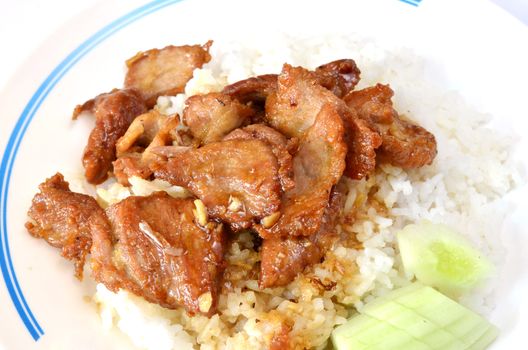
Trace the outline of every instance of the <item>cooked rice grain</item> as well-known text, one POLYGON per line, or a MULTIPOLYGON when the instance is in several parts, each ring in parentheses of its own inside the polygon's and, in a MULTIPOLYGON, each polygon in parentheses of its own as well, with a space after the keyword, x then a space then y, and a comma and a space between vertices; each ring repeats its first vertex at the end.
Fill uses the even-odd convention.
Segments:
MULTIPOLYGON (((471 108, 455 92, 447 92, 425 81, 423 69, 425 63, 408 50, 385 51, 371 42, 352 36, 339 35, 309 39, 285 37, 226 44, 217 41, 212 49, 212 61, 194 73, 194 78, 187 84, 186 95, 158 98, 158 109, 168 114, 181 113, 187 95, 220 90, 223 85, 255 75, 280 71, 283 62, 314 68, 322 63, 345 57, 353 57, 363 73, 359 88, 380 82, 389 83, 395 92, 394 104, 398 111, 427 128, 436 136, 439 152, 433 165, 416 170, 405 171, 391 166, 381 166, 369 180, 354 181, 344 178, 341 184, 349 189, 344 210, 358 219, 351 224, 343 224, 339 228, 344 240, 327 253, 324 262, 309 269, 286 287, 258 290, 256 268, 260 258, 253 248, 252 235, 241 233, 230 247, 227 256, 229 264, 226 274, 230 287, 227 293, 220 296, 219 313, 209 319, 200 315, 191 318, 183 310, 167 310, 122 291, 115 295, 99 285, 94 299, 99 305, 102 319, 108 326, 115 325, 130 337, 139 348, 152 349, 266 349, 284 321, 291 329, 292 348, 325 348, 332 329, 345 321, 347 316, 372 298, 409 283, 412 277, 404 274, 397 252, 395 233, 405 225, 425 219, 444 223, 461 232, 497 264, 501 264, 504 252, 495 235, 500 231, 506 208, 501 198, 521 182, 521 178, 510 157, 512 140, 487 127, 490 117, 471 108), (369 191, 375 193, 367 199, 369 191)), ((169 190, 167 185, 154 182, 132 181, 131 190, 116 185, 97 191, 104 202, 110 204, 130 194, 147 194, 156 189, 169 190)), ((494 306, 490 286, 479 292, 462 298, 463 302, 480 312, 487 312, 494 306)), ((177 196, 185 196, 186 191, 172 188, 177 196)))

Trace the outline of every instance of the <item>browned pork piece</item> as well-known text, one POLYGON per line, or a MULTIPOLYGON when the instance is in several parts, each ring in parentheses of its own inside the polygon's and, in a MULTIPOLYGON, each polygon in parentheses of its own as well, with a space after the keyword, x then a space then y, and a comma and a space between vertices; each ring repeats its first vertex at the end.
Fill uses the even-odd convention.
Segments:
POLYGON ((130 125, 123 136, 116 142, 116 148, 117 158, 124 154, 136 151, 141 151, 149 145, 158 133, 168 117, 160 113, 157 110, 153 109, 136 117, 130 125))
POLYGON ((192 77, 194 69, 200 68, 212 58, 208 51, 213 42, 209 40, 206 44, 200 45, 168 46, 162 49, 152 49, 144 52, 140 52, 126 62, 128 69, 125 79, 124 86, 127 88, 131 88, 139 90, 142 97, 147 103, 149 107, 154 106, 158 96, 165 95, 173 95, 183 92, 186 84, 192 77))
POLYGON ((261 236, 265 239, 293 236, 310 236, 318 231, 322 221, 324 211, 328 203, 331 189, 340 179, 345 168, 346 146, 344 142, 344 127, 341 119, 331 104, 325 104, 317 116, 314 124, 309 128, 300 141, 298 150, 293 159, 293 166, 295 187, 284 193, 279 214, 271 218, 265 218, 255 228, 261 236))
POLYGON ((376 164, 376 151, 380 146, 382 142, 380 135, 369 127, 367 122, 359 118, 349 110, 343 113, 346 127, 346 137, 348 148, 348 152, 346 158, 346 164, 345 175, 353 179, 359 180, 369 175, 374 171, 376 164))
POLYGON ((358 118, 354 110, 349 109, 346 104, 329 90, 321 86, 316 74, 301 67, 295 67, 285 64, 281 73, 278 78, 278 87, 277 92, 270 95, 266 102, 266 118, 269 124, 284 134, 289 137, 301 137, 306 130, 311 127, 322 106, 327 103, 332 105, 342 118, 345 126, 345 136, 348 149, 345 174, 355 179, 359 179, 367 175, 375 169, 375 149, 381 145, 381 137, 369 128, 366 122, 358 118))
POLYGON ((308 237, 293 237, 265 239, 262 244, 261 251, 261 270, 259 280, 259 287, 264 288, 282 286, 291 282, 298 274, 303 272, 305 268, 314 264, 319 263, 324 256, 326 251, 330 249, 337 237, 335 227, 337 223, 343 202, 343 195, 336 190, 333 190, 328 204, 325 209, 321 224, 317 232, 308 237))
POLYGON ((317 242, 317 237, 315 234, 309 237, 295 237, 267 239, 263 240, 261 248, 261 269, 259 281, 260 288, 270 288, 286 285, 295 279, 298 274, 303 272, 306 267, 320 262, 325 253, 317 242))
POLYGON ((200 313, 211 316, 216 310, 218 285, 223 267, 224 235, 221 224, 206 222, 199 223, 195 214, 196 208, 192 199, 175 199, 163 192, 158 192, 146 197, 129 197, 107 209, 107 214, 110 220, 112 231, 101 227, 93 231, 92 268, 95 279, 114 292, 121 288, 127 289, 149 301, 171 309, 183 305, 190 314, 200 313))
POLYGON ((252 109, 227 95, 220 93, 211 93, 203 95, 197 95, 189 97, 186 102, 186 107, 183 113, 183 119, 193 135, 201 144, 206 144, 211 142, 220 141, 227 134, 240 126, 247 121, 250 116, 254 113, 252 109))
POLYGON ((114 168, 114 174, 120 184, 128 185, 128 178, 134 176, 147 179, 151 176, 152 172, 149 167, 151 163, 160 160, 160 156, 151 151, 157 147, 170 145, 174 142, 180 142, 180 137, 177 130, 179 123, 178 115, 166 116, 154 110, 150 111, 135 118, 125 134, 117 142, 116 147, 118 158, 113 164, 114 168))
POLYGON ((112 170, 112 163, 116 158, 116 143, 119 138, 124 135, 130 125, 135 117, 146 112, 146 107, 143 101, 137 92, 133 90, 113 90, 112 92, 103 94, 76 107, 73 114, 73 119, 76 119, 79 114, 85 111, 93 112, 96 118, 95 127, 91 132, 83 154, 82 162, 85 169, 85 175, 88 182, 95 184, 99 184, 108 178, 108 172, 112 170))
POLYGON ((270 94, 276 91, 277 87, 277 74, 267 74, 246 79, 232 84, 225 87, 222 92, 241 102, 242 103, 263 104, 268 96, 270 94))
POLYGON ((144 160, 149 160, 158 159, 158 155, 153 150, 159 147, 173 144, 174 145, 179 145, 183 143, 181 136, 178 132, 177 128, 179 124, 179 119, 178 115, 173 115, 166 118, 163 122, 160 128, 154 137, 145 150, 142 155, 144 160))
POLYGON ((367 122, 369 127, 381 135, 382 141, 381 147, 377 150, 378 160, 403 168, 417 168, 426 165, 431 164, 437 153, 436 141, 434 136, 422 127, 400 117, 393 107, 392 102, 393 90, 387 85, 378 84, 361 90, 351 92, 344 97, 344 101, 357 112, 358 116, 367 122))
POLYGON ((437 152, 436 138, 432 134, 422 127, 399 117, 396 117, 393 123, 386 132, 382 134, 383 141, 378 153, 379 161, 391 164, 405 169, 412 168, 416 168, 431 164, 436 156, 437 152))
POLYGON ((84 263, 92 243, 91 234, 91 228, 93 224, 105 225, 106 217, 103 209, 99 207, 95 199, 87 195, 71 192, 68 184, 59 172, 39 186, 40 192, 35 195, 28 213, 31 220, 26 223, 26 227, 31 235, 46 240, 50 245, 62 249, 62 256, 74 262, 77 278, 82 279, 84 263))
MULTIPOLYGON (((360 71, 355 62, 351 59, 340 59, 319 66, 314 72, 319 84, 325 87, 337 96, 341 98, 354 88, 359 81, 360 77, 360 71)), ((228 85, 223 89, 223 93, 227 94, 243 103, 251 103, 255 104, 264 103, 267 97, 277 89, 277 74, 267 74, 253 77, 228 85)))
POLYGON ((297 139, 295 138, 288 140, 279 132, 272 128, 262 124, 255 124, 234 130, 225 137, 224 140, 243 139, 249 140, 252 139, 258 139, 267 142, 271 147, 272 151, 278 160, 279 168, 279 174, 282 190, 285 191, 292 189, 295 185, 293 177, 293 166, 291 152, 292 154, 297 146, 297 139))
POLYGON ((340 60, 336 60, 320 66, 315 70, 319 83, 340 98, 344 97, 348 92, 352 91, 360 79, 360 71, 353 59, 342 59, 340 60))
POLYGON ((288 350, 292 348, 290 341, 291 326, 281 322, 280 329, 276 330, 272 338, 270 343, 269 350, 288 350))
POLYGON ((149 167, 149 164, 144 162, 142 159, 142 153, 130 153, 132 154, 127 154, 120 157, 113 163, 114 170, 114 174, 116 178, 119 183, 125 186, 130 186, 128 179, 131 177, 138 177, 143 179, 147 179, 153 174, 149 167))
POLYGON ((203 147, 173 154, 167 162, 156 164, 153 168, 155 177, 186 188, 203 201, 211 217, 225 221, 235 230, 247 228, 254 222, 277 212, 279 208, 281 190, 279 176, 279 167, 277 159, 268 143, 260 140, 229 140, 220 142, 209 143, 203 147))
POLYGON ((343 98, 344 102, 351 108, 355 110, 358 116, 369 123, 369 126, 373 127, 387 125, 391 124, 397 114, 392 105, 392 100, 393 93, 388 85, 378 84, 377 85, 360 90, 352 91, 343 98))
POLYGON ((335 104, 341 101, 328 90, 320 85, 315 74, 301 67, 295 67, 285 64, 281 73, 278 78, 278 87, 276 91, 268 96, 266 103, 266 120, 273 127, 288 137, 301 137, 307 129, 311 127, 323 104, 328 103, 335 104))

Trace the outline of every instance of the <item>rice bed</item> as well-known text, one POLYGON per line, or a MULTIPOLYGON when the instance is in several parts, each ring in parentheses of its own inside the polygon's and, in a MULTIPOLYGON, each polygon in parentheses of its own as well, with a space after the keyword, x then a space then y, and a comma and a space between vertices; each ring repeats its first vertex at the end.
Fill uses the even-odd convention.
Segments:
MULTIPOLYGON (((128 336, 138 348, 151 350, 190 349, 266 349, 284 321, 291 326, 290 336, 292 349, 325 349, 332 330, 372 298, 409 283, 413 278, 403 273, 395 242, 395 233, 404 226, 425 219, 446 224, 464 234, 497 265, 501 264, 504 253, 494 236, 500 229, 506 210, 501 198, 521 182, 518 170, 509 158, 513 140, 488 128, 490 116, 476 112, 455 93, 446 92, 426 81, 423 70, 424 62, 408 50, 385 51, 370 41, 348 35, 305 39, 290 37, 275 37, 267 41, 228 43, 215 43, 212 48, 212 62, 194 72, 194 78, 188 83, 184 94, 159 98, 157 108, 166 113, 181 113, 185 99, 194 94, 221 90, 223 86, 251 76, 280 71, 284 62, 312 69, 325 62, 346 57, 354 58, 362 72, 359 88, 379 83, 389 83, 395 92, 394 103, 397 111, 431 131, 437 139, 439 154, 432 165, 417 170, 407 171, 390 166, 379 166, 375 174, 367 180, 355 181, 343 177, 340 185, 347 189, 345 214, 356 217, 355 221, 341 224, 338 228, 346 239, 327 252, 323 262, 310 268, 286 287, 259 290, 254 272, 260 256, 253 248, 252 236, 248 233, 241 233, 229 248, 226 259, 230 262, 225 275, 231 286, 229 292, 220 296, 218 314, 210 318, 199 315, 190 318, 183 310, 166 310, 124 291, 114 294, 100 284, 94 297, 104 324, 107 328, 117 327, 128 336), (367 198, 365 194, 375 188, 375 194, 367 198)), ((98 190, 99 202, 109 205, 130 195, 146 195, 156 190, 165 190, 174 196, 187 196, 187 191, 158 180, 151 182, 133 178, 131 188, 108 184, 98 190)), ((492 284, 463 298, 460 302, 485 315, 493 307, 492 284)))

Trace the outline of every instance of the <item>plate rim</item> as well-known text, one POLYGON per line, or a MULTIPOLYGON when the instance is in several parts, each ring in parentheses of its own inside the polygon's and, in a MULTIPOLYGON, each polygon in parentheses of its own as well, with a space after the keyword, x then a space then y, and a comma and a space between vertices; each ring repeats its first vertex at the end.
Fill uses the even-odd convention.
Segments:
POLYGON ((45 333, 28 305, 18 281, 10 253, 7 225, 7 202, 12 169, 21 142, 31 121, 49 93, 62 78, 78 61, 101 43, 114 34, 129 25, 146 16, 170 5, 176 4, 184 0, 153 0, 124 14, 97 31, 74 49, 58 64, 39 86, 25 105, 10 134, 3 153, 0 167, 0 270, 11 301, 19 317, 34 341, 38 341, 45 333))
MULTIPOLYGON (((11 163, 9 167, 11 168, 18 158, 17 157, 18 144, 20 144, 23 140, 26 129, 31 124, 32 120, 34 114, 37 114, 37 120, 39 111, 40 103, 44 102, 47 96, 43 96, 41 100, 38 104, 33 111, 28 111, 32 113, 25 125, 22 121, 21 123, 21 118, 28 108, 31 102, 37 94, 38 90, 32 95, 31 95, 31 91, 28 91, 28 94, 23 97, 25 98, 21 101, 20 106, 25 106, 21 114, 17 113, 13 115, 13 127, 8 128, 9 133, 6 133, 9 137, 7 142, 5 148, 2 153, 3 153, 2 161, 0 169, 4 170, 4 161, 9 148, 12 143, 16 143, 17 150, 15 150, 12 156, 11 163), (15 135, 14 138, 16 128, 23 128, 23 131, 21 131, 21 134, 17 140, 15 135), (20 117, 16 118, 17 114, 20 117), (28 96, 32 96, 31 98, 28 96)), ((5 170, 0 173, 0 182, 2 193, 1 192, 2 198, 0 202, 0 221, 0 230, 5 228, 5 243, 3 238, 3 231, 0 235, 0 259, 3 259, 4 247, 4 242, 7 248, 7 252, 9 253, 9 246, 7 230, 7 213, 6 215, 8 205, 7 204, 8 198, 7 191, 9 191, 10 183, 10 179, 8 178, 5 185, 6 192, 5 199, 3 198, 4 194, 3 192, 4 188, 4 181, 6 180, 5 175, 5 170), (5 222, 1 221, 5 220, 5 222)), ((142 0, 144 1, 148 1, 149 3, 140 7, 146 6, 150 4, 155 4, 166 3, 165 7, 166 6, 175 3, 181 2, 183 0, 153 0, 155 1, 149 0, 142 0)), ((52 75, 43 74, 41 79, 40 79, 30 86, 32 90, 37 87, 41 88, 44 84, 52 75), (40 81, 43 83, 39 86, 40 81), (43 78, 47 76, 46 80, 43 78)), ((101 28, 105 28, 111 24, 117 21, 113 19, 115 18, 108 18, 107 20, 110 24, 106 26, 103 25, 107 23, 101 23, 91 31, 89 33, 93 33, 97 29, 101 28)), ((51 71, 55 72, 59 67, 58 65, 53 71, 51 68, 55 67, 55 63, 53 63, 48 71, 48 68, 44 73, 51 71)), ((122 27, 116 29, 114 33, 123 28, 127 25, 140 18, 140 16, 132 21, 123 25, 122 27)), ((92 48, 94 48, 100 43, 111 36, 113 32, 106 37, 102 38, 100 42, 96 43, 92 48)), ((63 63, 67 60, 61 61, 62 57, 67 56, 65 55, 58 58, 55 62, 59 62, 63 63)), ((89 50, 76 59, 81 59, 84 55, 89 53, 91 51, 89 50)), ((4 266, 2 266, 2 274, 5 281, 6 276, 4 273, 4 266)), ((394 4, 395 3, 399 2, 404 3, 407 1, 401 0, 394 0, 394 4)), ((51 86, 46 94, 49 92, 52 93, 54 87, 55 86, 51 86)), ((91 35, 88 40, 83 41, 83 42, 77 49, 92 38, 91 35)), ((126 15, 118 18, 118 20, 130 14, 127 9, 126 15)), ((69 68, 74 68, 76 62, 73 62, 69 68)), ((61 76, 57 81, 53 82, 54 85, 60 81, 61 76)), ((64 52, 65 54, 70 52, 70 48, 64 52)), ((66 74, 68 70, 67 70, 62 73, 62 76, 66 74)), ((76 47, 78 43, 76 43, 70 47, 76 47)), ((9 169, 8 177, 10 177, 11 169, 9 169)), ((16 252, 14 252, 15 261, 16 263, 16 252)), ((14 273, 14 266, 13 269, 13 273, 16 281, 16 276, 14 273)), ((151 11, 153 12, 161 8, 161 7, 151 11)), ((38 337, 42 336, 44 333, 41 329, 42 333, 38 337)), ((20 290, 20 295, 24 298, 20 290)), ((11 302, 7 302, 7 298, 6 297, 6 304, 11 302)), ((13 296, 10 295, 13 302, 13 296)), ((120 16, 119 12, 116 16, 120 16)), ((0 260, 0 264, 4 261, 0 260)), ((31 326, 35 326, 35 324, 31 324, 31 326)), ((22 328, 21 332, 25 332, 22 328)), ((28 306, 27 309, 31 312, 28 306)), ((39 339, 36 339, 33 337, 35 341, 39 339)), ((70 55, 74 53, 72 51, 70 55)), ((22 150, 24 147, 22 144, 22 150)), ((13 188, 12 183, 11 182, 11 186, 13 188)), ((136 10, 140 9, 138 7, 136 10)), ((11 192, 13 190, 11 187, 11 192)), ((27 311, 23 309, 22 311, 27 311)), ((38 325, 35 320, 36 325, 38 325)), ((18 312, 18 308, 16 311, 18 312)), ((16 175, 16 169, 15 172, 16 175)))

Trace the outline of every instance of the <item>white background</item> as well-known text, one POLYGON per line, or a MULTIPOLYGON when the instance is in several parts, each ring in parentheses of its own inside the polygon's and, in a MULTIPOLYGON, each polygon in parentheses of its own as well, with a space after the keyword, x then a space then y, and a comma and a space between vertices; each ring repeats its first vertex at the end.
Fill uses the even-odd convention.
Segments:
MULTIPOLYGON (((2 52, 0 62, 0 93, 17 68, 33 51, 39 47, 40 43, 60 28, 71 18, 96 4, 99 0, 18 0, 0 0, 0 51, 2 52)), ((523 22, 528 26, 528 0, 491 0, 523 22)), ((443 1, 441 0, 421 0, 425 1, 443 1)))

